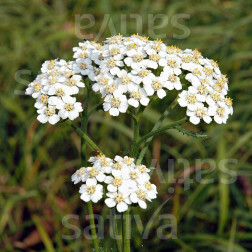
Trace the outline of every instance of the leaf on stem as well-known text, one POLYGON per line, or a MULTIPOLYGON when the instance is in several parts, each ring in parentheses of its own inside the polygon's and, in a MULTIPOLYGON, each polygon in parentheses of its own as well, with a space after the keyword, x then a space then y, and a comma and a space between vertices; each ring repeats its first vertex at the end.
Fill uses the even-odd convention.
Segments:
POLYGON ((208 137, 206 133, 202 132, 193 132, 181 126, 176 126, 173 128, 177 129, 177 130, 185 135, 186 135, 199 138, 204 138, 206 139, 208 137))

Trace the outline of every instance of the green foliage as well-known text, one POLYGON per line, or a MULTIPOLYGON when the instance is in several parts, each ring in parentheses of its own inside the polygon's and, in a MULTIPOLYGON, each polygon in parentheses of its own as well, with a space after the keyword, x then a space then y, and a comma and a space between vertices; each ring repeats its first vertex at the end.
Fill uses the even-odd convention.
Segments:
MULTIPOLYGON (((121 12, 127 16, 126 35, 137 32, 135 19, 129 16, 133 13, 137 13, 143 18, 142 33, 156 38, 165 33, 164 43, 174 44, 182 48, 198 48, 204 56, 218 61, 221 69, 229 78, 230 95, 234 101, 234 115, 229 118, 227 125, 203 124, 196 127, 188 123, 178 130, 168 130, 155 138, 144 158, 144 164, 150 165, 152 157, 160 162, 160 168, 153 169, 153 179, 158 185, 159 197, 150 204, 147 210, 143 211, 132 207, 134 214, 140 214, 141 220, 132 220, 132 251, 217 251, 240 252, 252 250, 252 188, 251 184, 252 168, 252 133, 251 110, 252 56, 251 51, 252 29, 252 6, 250 0, 218 1, 214 0, 208 1, 149 1, 127 0, 118 1, 104 0, 100 1, 60 0, 45 1, 29 0, 0 0, 0 39, 1 43, 0 52, 0 191, 0 251, 28 251, 29 247, 35 251, 92 251, 90 240, 84 239, 83 235, 73 240, 62 239, 62 234, 71 235, 73 231, 62 224, 62 218, 69 214, 78 214, 79 220, 71 219, 71 223, 83 230, 88 224, 85 218, 87 206, 79 199, 78 186, 71 185, 70 176, 80 165, 80 139, 65 122, 55 126, 41 125, 37 122, 32 98, 21 95, 27 84, 35 78, 44 60, 59 57, 68 60, 72 58, 72 49, 79 41, 75 19, 76 14, 93 14, 95 18, 94 26, 81 31, 86 34, 98 34, 104 20, 104 15, 109 13, 116 33, 121 32, 121 12), (218 165, 214 170, 205 164, 203 178, 212 179, 212 183, 199 183, 195 174, 198 168, 195 160, 211 158, 219 163, 223 159, 236 159, 237 163, 228 163, 227 169, 238 176, 234 183, 226 184, 227 172, 218 165), (167 220, 158 219, 163 214, 173 214, 177 220, 177 239, 159 240, 156 232, 161 225, 169 225, 167 220), (183 13, 190 14, 190 19, 182 19, 177 21, 189 28, 190 35, 184 39, 175 39, 172 34, 180 34, 181 30, 171 22, 172 15, 183 13), (168 25, 155 30, 151 36, 148 21, 148 14, 166 14, 169 19, 168 25), (140 231, 144 231, 153 213, 167 198, 168 200, 150 226, 148 239, 140 239, 140 231), (207 132, 207 138, 192 138, 189 132, 207 132), (175 172, 167 168, 168 158, 175 158, 175 172), (186 159, 190 162, 185 167, 177 161, 182 158, 186 159), (182 176, 185 172, 185 182, 181 184, 176 182, 182 176), (159 182, 161 170, 165 182, 159 182), (190 188, 184 189, 189 182, 190 188), (171 194, 170 188, 175 188, 171 194)), ((131 117, 127 115, 111 119, 108 114, 100 111, 92 114, 88 128, 88 134, 108 156, 112 156, 129 152, 132 142, 131 117)), ((165 104, 170 104, 175 97, 172 91, 170 97, 155 101, 152 107, 145 110, 140 126, 141 136, 148 133, 166 108, 165 104)), ((116 251, 115 241, 109 237, 109 223, 106 218, 104 239, 100 240, 101 251, 116 251)), ((163 122, 162 126, 182 118, 185 114, 176 106, 163 122)), ((108 214, 108 209, 101 204, 96 204, 94 211, 105 218, 108 214)), ((114 33, 112 27, 106 26, 100 40, 114 33)), ((90 109, 100 103, 97 95, 92 101, 90 109)))

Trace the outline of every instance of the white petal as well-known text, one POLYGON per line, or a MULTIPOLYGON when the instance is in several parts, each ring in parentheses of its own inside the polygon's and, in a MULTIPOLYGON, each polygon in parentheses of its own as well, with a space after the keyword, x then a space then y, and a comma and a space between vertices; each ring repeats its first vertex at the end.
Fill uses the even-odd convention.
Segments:
POLYGON ((146 209, 147 207, 147 205, 145 201, 141 200, 140 199, 138 203, 139 205, 142 209, 146 209))
POLYGON ((117 187, 111 184, 109 184, 107 188, 109 192, 116 192, 117 191, 117 187))
POLYGON ((161 99, 162 99, 166 96, 166 92, 162 89, 159 89, 157 92, 158 97, 161 99))
POLYGON ((83 193, 83 195, 82 193, 80 197, 83 201, 88 202, 89 202, 91 198, 89 194, 83 193))
POLYGON ((210 116, 204 116, 203 119, 205 122, 209 124, 212 120, 210 116))
POLYGON ((37 120, 41 122, 42 123, 46 123, 48 121, 48 117, 46 115, 42 114, 41 114, 37 116, 37 120))
POLYGON ((105 201, 105 204, 109 207, 111 208, 115 206, 116 204, 115 200, 111 198, 107 198, 105 201))
POLYGON ((136 108, 139 106, 139 103, 136 99, 130 98, 128 101, 129 104, 136 108))
POLYGON ((139 199, 138 198, 136 193, 132 193, 130 196, 130 198, 133 203, 137 203, 139 199))
POLYGON ((190 122, 196 125, 199 124, 200 120, 200 118, 195 116, 191 116, 189 120, 190 120, 190 122))
POLYGON ((88 178, 86 182, 86 185, 89 186, 96 186, 97 184, 97 180, 94 178, 88 178))
POLYGON ((216 123, 221 124, 222 124, 222 118, 220 116, 216 115, 215 114, 214 119, 216 122, 216 123))
POLYGON ((117 204, 117 208, 116 206, 118 212, 124 212, 128 209, 128 205, 124 202, 119 202, 121 203, 117 204))
POLYGON ((49 117, 49 123, 53 125, 57 123, 60 119, 59 115, 51 115, 53 116, 49 117))
POLYGON ((119 110, 116 108, 111 108, 109 111, 110 115, 114 116, 118 116, 119 114, 119 110))

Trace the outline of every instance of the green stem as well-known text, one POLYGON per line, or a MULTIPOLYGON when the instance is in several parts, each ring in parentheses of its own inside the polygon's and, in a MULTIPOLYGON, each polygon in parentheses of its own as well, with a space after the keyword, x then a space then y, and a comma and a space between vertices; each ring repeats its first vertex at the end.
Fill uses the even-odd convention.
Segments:
POLYGON ((162 132, 168 130, 166 129, 171 129, 178 125, 182 124, 188 120, 187 116, 186 118, 185 116, 184 118, 173 123, 167 125, 163 127, 156 130, 150 132, 143 136, 134 146, 133 151, 132 149, 132 154, 136 156, 136 155, 141 144, 150 138, 162 132))
POLYGON ((121 236, 120 236, 118 231, 117 222, 115 208, 112 208, 111 211, 112 224, 113 234, 115 238, 116 242, 117 250, 120 252, 122 252, 122 245, 121 236))
POLYGON ((102 153, 101 149, 96 145, 90 137, 75 125, 70 121, 67 121, 68 124, 75 129, 76 133, 88 143, 93 150, 98 150, 102 153))
MULTIPOLYGON (((134 132, 133 145, 132 149, 134 149, 134 147, 137 143, 139 138, 139 119, 140 118, 136 117, 134 119, 134 132)), ((137 154, 136 152, 135 156, 131 155, 131 157, 135 158, 137 154)))
MULTIPOLYGON (((87 165, 87 152, 86 143, 87 143, 93 148, 97 150, 99 150, 99 149, 93 141, 87 136, 88 118, 89 118, 88 109, 89 104, 91 87, 90 86, 88 81, 86 81, 87 93, 84 110, 83 109, 82 115, 81 126, 81 130, 79 130, 76 126, 76 128, 73 126, 76 130, 81 136, 81 153, 82 165, 85 166, 87 165)), ((94 216, 93 212, 92 201, 87 202, 88 207, 88 211, 90 224, 92 239, 93 245, 96 252, 98 252, 99 251, 98 242, 95 225, 94 216)))
POLYGON ((91 232, 93 244, 94 248, 96 252, 99 252, 99 250, 97 236, 95 226, 94 217, 92 203, 92 201, 88 201, 90 202, 87 202, 88 208, 89 217, 91 232))
POLYGON ((95 112, 103 108, 103 102, 97 105, 88 112, 88 117, 95 112))
MULTIPOLYGON (((90 93, 91 89, 90 88, 89 83, 86 82, 87 92, 86 98, 85 105, 84 109, 82 113, 81 126, 81 130, 86 134, 87 134, 88 118, 89 117, 88 112, 88 108, 90 97, 90 93)), ((87 163, 86 150, 86 142, 87 142, 82 136, 81 139, 81 154, 82 164, 84 167, 87 163)))
MULTIPOLYGON (((163 113, 158 120, 154 126, 151 131, 153 131, 152 132, 156 130, 160 127, 164 120, 168 115, 170 110, 171 110, 176 106, 177 102, 177 96, 173 101, 163 113)), ((146 142, 143 148, 140 153, 136 162, 136 164, 140 164, 153 138, 154 137, 150 137, 146 142)))
POLYGON ((130 209, 129 209, 123 213, 123 249, 124 247, 123 251, 126 252, 130 252, 130 209))

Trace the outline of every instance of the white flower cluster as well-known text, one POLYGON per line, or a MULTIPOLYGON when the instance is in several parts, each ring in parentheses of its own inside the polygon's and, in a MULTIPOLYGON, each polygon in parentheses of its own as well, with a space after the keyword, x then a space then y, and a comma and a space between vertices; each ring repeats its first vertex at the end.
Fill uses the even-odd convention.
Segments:
POLYGON ((95 92, 100 92, 104 101, 104 110, 109 112, 111 115, 116 116, 127 111, 129 105, 136 108, 140 105, 147 106, 152 96, 156 94, 161 99, 166 96, 168 90, 182 90, 181 77, 181 73, 190 84, 188 88, 180 93, 180 97, 178 100, 180 107, 187 107, 187 113, 192 123, 198 124, 202 118, 205 122, 210 123, 212 115, 217 123, 225 123, 229 114, 233 113, 232 104, 232 100, 226 96, 228 88, 228 82, 225 76, 221 74, 220 70, 216 62, 207 58, 203 58, 199 51, 190 49, 182 50, 174 46, 166 46, 161 40, 151 41, 148 38, 137 35, 133 35, 130 37, 123 37, 120 34, 107 39, 102 45, 95 42, 86 41, 73 48, 75 61, 74 70, 84 76, 88 76, 92 83, 92 87, 95 92))
POLYGON ((51 60, 43 63, 41 70, 42 73, 38 75, 36 79, 30 84, 26 90, 26 94, 32 96, 36 101, 34 106, 37 108, 38 117, 36 118, 42 123, 50 122, 48 123, 53 124, 58 122, 60 118, 73 120, 78 117, 80 112, 83 110, 80 102, 76 102, 76 98, 72 96, 79 93, 79 88, 85 87, 84 83, 81 81, 82 79, 81 75, 77 75, 72 69, 73 62, 67 62, 64 60, 51 60))
POLYGON ((90 158, 89 161, 93 165, 90 167, 83 167, 76 171, 72 176, 72 180, 75 184, 81 182, 83 183, 79 191, 81 195, 80 197, 83 201, 87 202, 91 201, 95 203, 99 201, 103 197, 104 191, 104 187, 105 185, 107 190, 105 203, 109 208, 115 207, 119 213, 127 210, 129 205, 134 204, 138 204, 141 208, 146 209, 147 207, 146 201, 150 201, 156 198, 157 192, 156 186, 150 183, 149 169, 144 165, 134 165, 134 159, 127 156, 123 157, 117 156, 113 160, 100 154, 90 158))

